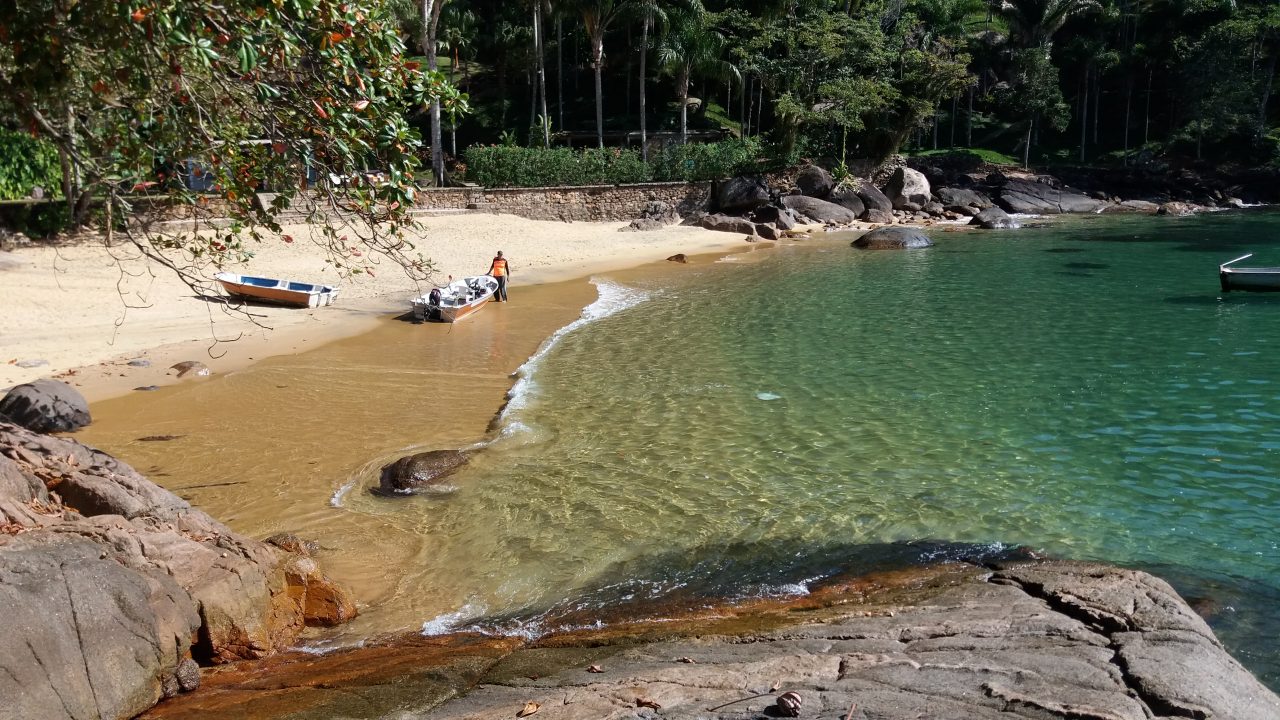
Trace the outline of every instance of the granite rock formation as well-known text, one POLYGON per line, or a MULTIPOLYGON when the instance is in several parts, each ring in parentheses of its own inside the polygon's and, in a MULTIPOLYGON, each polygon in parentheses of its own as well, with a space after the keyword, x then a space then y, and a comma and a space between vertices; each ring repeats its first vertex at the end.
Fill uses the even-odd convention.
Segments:
POLYGON ((731 719, 777 717, 777 697, 788 692, 798 695, 802 717, 895 720, 947 718, 986 720, 1150 720, 1154 718, 1200 718, 1204 720, 1272 720, 1280 715, 1280 700, 1228 655, 1204 623, 1165 582, 1141 572, 1093 564, 1052 561, 1018 561, 986 567, 957 563, 854 579, 814 590, 808 597, 709 608, 703 616, 547 635, 535 641, 463 634, 430 638, 413 635, 391 644, 313 656, 282 657, 265 671, 250 664, 207 680, 215 686, 160 705, 145 718, 391 717, 466 720, 513 717, 531 703, 541 708, 538 716, 566 720, 648 717, 731 719))
POLYGON ((212 664, 268 655, 293 644, 305 624, 332 624, 354 617, 356 610, 348 595, 323 576, 313 560, 240 536, 109 455, 70 440, 36 434, 18 426, 0 422, 0 617, 5 625, 0 640, 0 718, 122 718, 135 716, 160 699, 197 685, 200 677, 191 660, 212 664))
POLYGON ((79 391, 64 382, 50 379, 40 379, 32 382, 15 386, 0 401, 0 419, 6 418, 12 422, 35 432, 71 432, 91 424, 91 415, 86 401, 79 391))

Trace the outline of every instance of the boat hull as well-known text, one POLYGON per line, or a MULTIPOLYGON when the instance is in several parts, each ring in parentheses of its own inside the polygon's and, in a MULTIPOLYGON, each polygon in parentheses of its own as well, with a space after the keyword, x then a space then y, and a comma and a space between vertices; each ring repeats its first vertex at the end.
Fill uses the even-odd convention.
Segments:
POLYGON ((335 287, 311 284, 279 279, 244 276, 227 273, 219 273, 215 277, 229 295, 234 298, 251 301, 277 304, 294 307, 313 308, 330 305, 337 299, 340 290, 335 287))
POLYGON ((1239 291, 1262 292, 1280 292, 1280 269, 1264 268, 1266 269, 1230 268, 1220 270, 1220 284, 1223 292, 1239 291))

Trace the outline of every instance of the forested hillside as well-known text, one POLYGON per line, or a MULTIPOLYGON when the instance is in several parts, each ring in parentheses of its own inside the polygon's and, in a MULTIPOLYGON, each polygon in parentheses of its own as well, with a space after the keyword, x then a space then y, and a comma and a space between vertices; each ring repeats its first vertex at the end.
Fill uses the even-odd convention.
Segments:
MULTIPOLYGON (((497 0, 236 0, 215 6, 184 0, 33 0, 0 6, 0 196, 23 197, 40 185, 47 195, 85 197, 108 186, 127 192, 171 185, 182 163, 209 175, 203 186, 236 203, 269 180, 281 184, 304 158, 314 179, 382 171, 398 188, 469 178, 466 160, 493 161, 476 146, 631 148, 621 162, 602 156, 500 156, 506 171, 615 181, 704 177, 739 168, 744 156, 781 166, 812 157, 832 166, 955 147, 980 148, 988 157, 1030 164, 1153 165, 1167 162, 1266 165, 1280 157, 1272 90, 1280 51, 1280 4, 1267 0, 564 0, 505 2, 497 0), (550 173, 562 161, 575 167, 550 173)), ((410 195, 383 189, 356 198, 363 208, 408 202, 410 195)))

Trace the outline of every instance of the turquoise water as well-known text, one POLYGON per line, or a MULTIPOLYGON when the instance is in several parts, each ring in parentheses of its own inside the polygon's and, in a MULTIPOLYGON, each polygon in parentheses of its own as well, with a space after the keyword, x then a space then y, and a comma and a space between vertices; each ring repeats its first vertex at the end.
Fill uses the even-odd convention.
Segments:
POLYGON ((421 523, 445 545, 421 582, 469 568, 450 612, 427 623, 432 631, 498 615, 528 621, 541 613, 683 592, 729 595, 796 592, 842 569, 960 554, 998 554, 1018 545, 1061 557, 1102 560, 1161 571, 1204 607, 1237 655, 1275 686, 1280 660, 1268 640, 1280 626, 1276 521, 1280 488, 1280 296, 1219 293, 1216 264, 1253 250, 1259 262, 1280 265, 1280 214, 1259 211, 1181 219, 1089 217, 1046 228, 989 234, 937 233, 935 249, 905 252, 859 252, 837 238, 690 267, 685 273, 629 286, 600 280, 601 301, 524 370, 499 438, 458 481, 459 493, 431 503, 421 523))

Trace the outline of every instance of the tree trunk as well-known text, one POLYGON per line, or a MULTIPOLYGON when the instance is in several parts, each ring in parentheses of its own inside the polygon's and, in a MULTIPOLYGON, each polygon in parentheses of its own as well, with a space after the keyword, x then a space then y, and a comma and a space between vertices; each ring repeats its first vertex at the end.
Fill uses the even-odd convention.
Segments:
POLYGON ((958 96, 953 96, 950 117, 950 127, 949 148, 955 149, 955 140, 957 119, 958 107, 958 96))
POLYGON ((938 150, 939 128, 939 110, 935 105, 935 110, 933 114, 932 143, 932 150, 938 150))
POLYGON ((753 105, 748 101, 753 101, 752 80, 748 74, 743 80, 744 88, 743 94, 740 98, 740 104, 744 138, 749 137, 752 129, 751 114, 753 110, 753 105))
POLYGON ((1123 146, 1122 165, 1128 166, 1129 162, 1129 150, 1131 115, 1131 109, 1133 89, 1133 79, 1131 74, 1127 79, 1126 88, 1126 97, 1124 121, 1123 136, 1123 146))
MULTIPOLYGON (((423 0, 422 9, 423 32, 422 43, 424 53, 427 57, 429 70, 438 71, 438 61, 436 55, 438 22, 445 0, 423 0)), ((432 101, 430 109, 430 122, 432 169, 434 182, 437 187, 444 186, 444 158, 441 129, 441 106, 438 98, 432 101)))
POLYGON ((534 15, 536 43, 538 87, 541 105, 541 122, 544 148, 550 148, 550 120, 547 107, 546 78, 542 21, 542 0, 535 0, 535 11, 534 15))
POLYGON ((1099 123, 1101 91, 1102 82, 1098 74, 1097 68, 1095 67, 1093 87, 1094 92, 1093 103, 1093 116, 1092 139, 1093 143, 1096 149, 1099 144, 1099 123))
POLYGON ((1029 122, 1024 144, 1024 169, 1029 169, 1029 154, 1031 143, 1032 132, 1034 124, 1033 120, 1029 122))
POLYGON ((652 16, 646 13, 643 21, 642 40, 640 49, 639 94, 639 109, 641 149, 642 159, 648 162, 646 103, 647 56, 649 32, 652 21, 652 16))
POLYGON ((1280 51, 1272 54, 1266 70, 1265 71, 1266 76, 1264 81, 1262 97, 1260 102, 1258 124, 1260 134, 1264 134, 1267 130, 1268 106, 1270 100, 1277 63, 1277 57, 1280 56, 1280 51))
POLYGON ((596 101, 596 122, 598 147, 603 149, 603 131, 602 76, 603 34, 591 38, 595 85, 596 101))
POLYGON ((1145 108, 1144 125, 1144 134, 1143 141, 1145 146, 1149 144, 1150 113, 1153 75, 1153 70, 1149 69, 1145 108))
POLYGON ((681 144, 685 146, 688 142, 688 130, 687 119, 688 95, 691 70, 687 64, 681 71, 679 82, 679 90, 678 97, 681 104, 680 113, 681 144))
POLYGON ((967 122, 966 133, 966 147, 972 147, 973 113, 974 87, 970 86, 968 96, 968 106, 966 118, 967 122))
POLYGON ((563 71, 563 47, 562 18, 557 15, 556 22, 557 48, 557 79, 559 128, 566 130, 564 118, 564 94, 563 71))
POLYGON ((1089 81, 1089 70, 1087 67, 1083 79, 1083 85, 1080 97, 1080 162, 1085 162, 1086 156, 1087 132, 1089 113, 1088 115, 1089 81))

